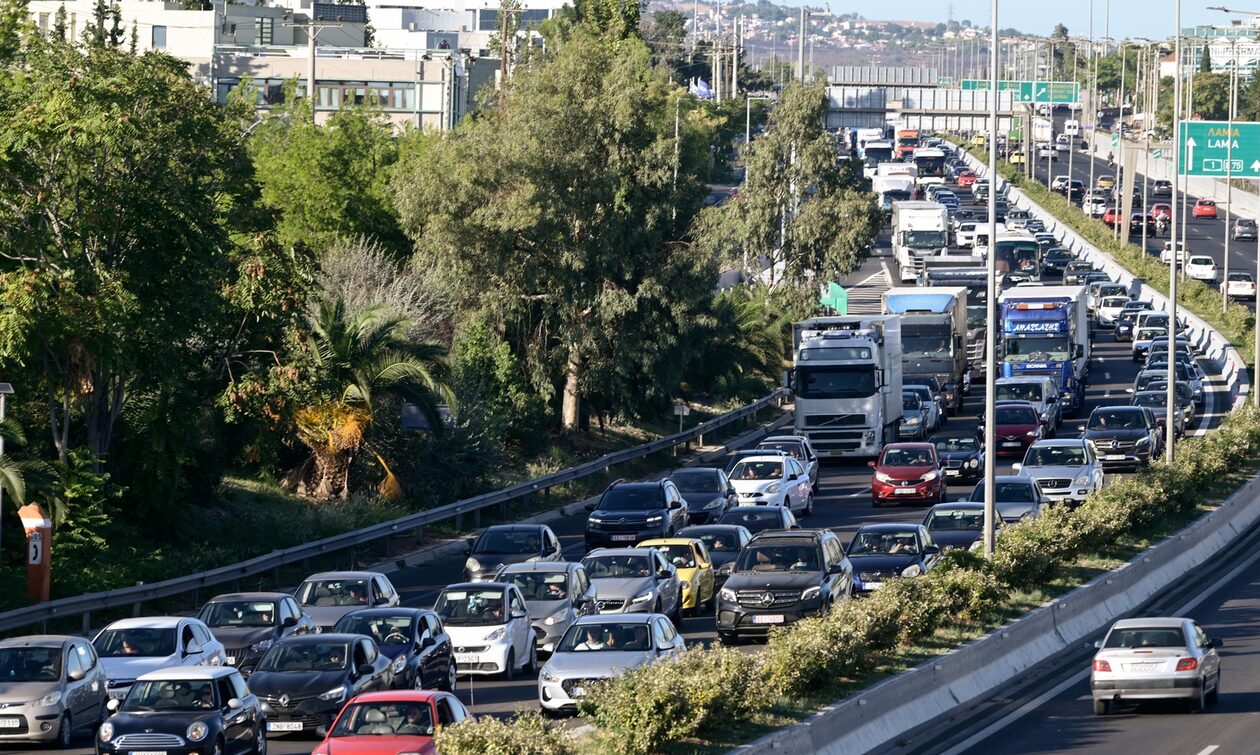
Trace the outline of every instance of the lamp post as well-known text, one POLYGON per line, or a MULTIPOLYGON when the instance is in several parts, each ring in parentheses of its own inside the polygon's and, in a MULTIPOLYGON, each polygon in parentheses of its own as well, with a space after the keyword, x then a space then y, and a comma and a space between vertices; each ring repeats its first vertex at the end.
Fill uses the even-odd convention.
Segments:
POLYGON ((997 343, 996 280, 997 275, 996 260, 997 248, 996 199, 1000 177, 997 172, 998 100, 998 0, 991 0, 991 18, 988 156, 989 189, 988 196, 988 248, 986 259, 988 278, 986 285, 986 348, 984 458, 984 526, 983 549, 986 559, 992 559, 995 545, 996 418, 995 413, 996 396, 995 375, 997 367, 996 350, 997 343))
POLYGON ((812 17, 829 15, 823 12, 813 11, 807 11, 806 7, 802 5, 801 10, 799 35, 798 44, 798 79, 802 84, 805 83, 805 48, 807 32, 807 20, 812 17))
MULTIPOLYGON (((1169 282, 1170 318, 1168 332, 1169 355, 1176 355, 1177 315, 1177 268, 1181 250, 1177 249, 1177 219, 1176 206, 1178 190, 1178 180, 1181 170, 1180 146, 1181 142, 1180 113, 1182 72, 1184 64, 1181 30, 1181 0, 1176 0, 1175 27, 1176 31, 1175 44, 1176 71, 1174 77, 1173 170, 1174 178, 1171 199, 1171 238, 1174 252, 1170 255, 1169 282)), ((1170 357, 1168 369, 1166 402, 1167 408, 1165 427, 1165 457, 1167 462, 1172 463, 1175 457, 1174 413, 1178 411, 1176 397, 1176 359, 1170 357)))
MULTIPOLYGON (((13 394, 14 390, 11 384, 7 383, 0 383, 0 424, 4 423, 6 411, 6 400, 8 396, 13 394)), ((4 437, 3 432, 0 432, 0 457, 4 456, 4 437)), ((3 497, 3 487, 0 487, 0 513, 2 513, 3 497)))

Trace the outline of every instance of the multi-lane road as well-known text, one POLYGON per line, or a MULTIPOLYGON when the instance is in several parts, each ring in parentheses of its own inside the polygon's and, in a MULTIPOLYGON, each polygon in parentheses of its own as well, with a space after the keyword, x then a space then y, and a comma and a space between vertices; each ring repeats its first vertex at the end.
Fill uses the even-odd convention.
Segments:
MULTIPOLYGON (((826 464, 822 469, 813 516, 804 519, 801 526, 830 528, 839 533, 846 544, 859 527, 868 523, 921 520, 927 507, 914 507, 873 509, 870 498, 870 470, 862 462, 826 464)), ((1131 359, 1129 344, 1115 343, 1107 330, 1097 330, 1091 381, 1082 417, 1096 406, 1128 403, 1126 391, 1139 368, 1131 359)), ((537 708, 536 678, 524 678, 512 681, 460 678, 459 695, 476 715, 500 715, 537 708)), ((443 587, 462 580, 462 556, 418 565, 389 575, 402 595, 405 606, 430 607, 443 587)), ((878 292, 889 285, 884 270, 892 262, 887 249, 882 249, 844 282, 860 299, 877 300, 878 292)), ((585 513, 577 513, 549 522, 561 540, 567 557, 577 561, 584 553, 583 536, 585 513)), ((1200 428, 1214 427, 1228 402, 1220 376, 1213 377, 1208 402, 1198 420, 1200 428)), ((710 644, 715 638, 713 616, 685 618, 681 628, 688 643, 710 644)), ((983 393, 976 389, 966 400, 963 413, 949 420, 944 430, 975 429, 983 393)), ((313 739, 273 738, 269 747, 273 753, 307 753, 314 747, 313 739)), ((1059 435, 1074 436, 1076 420, 1067 420, 1059 435)), ((950 488, 950 497, 960 497, 970 492, 970 486, 950 488)), ((69 752, 90 753, 88 740, 69 752)), ((758 652, 758 645, 743 645, 746 652, 758 652)), ((1009 463, 1005 463, 999 473, 1009 473, 1009 463)))

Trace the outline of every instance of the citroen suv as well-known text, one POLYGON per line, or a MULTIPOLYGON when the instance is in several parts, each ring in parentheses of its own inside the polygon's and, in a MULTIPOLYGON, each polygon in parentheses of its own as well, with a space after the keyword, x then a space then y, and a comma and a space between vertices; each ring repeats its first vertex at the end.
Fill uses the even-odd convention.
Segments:
POLYGON ((651 482, 614 482, 605 491, 597 503, 587 504, 589 515, 585 531, 585 544, 587 551, 602 547, 628 547, 647 539, 671 537, 688 523, 688 508, 684 498, 673 481, 665 479, 651 482))

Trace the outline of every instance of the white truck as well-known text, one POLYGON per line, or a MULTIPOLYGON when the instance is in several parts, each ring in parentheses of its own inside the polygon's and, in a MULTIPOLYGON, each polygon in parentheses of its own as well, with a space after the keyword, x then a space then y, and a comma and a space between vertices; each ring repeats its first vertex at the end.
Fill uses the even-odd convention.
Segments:
POLYGON ((808 437, 818 456, 826 458, 873 458, 880 453, 884 445, 897 440, 897 429, 902 417, 902 363, 900 318, 896 316, 838 316, 813 318, 793 324, 794 367, 788 381, 795 394, 794 433, 808 437))
POLYGON ((947 208, 939 203, 923 201, 901 201, 892 203, 892 243, 901 282, 910 282, 918 279, 924 268, 924 258, 947 254, 950 246, 949 231, 949 217, 947 208))
POLYGON ((913 199, 915 184, 914 176, 900 175, 877 175, 871 178, 873 191, 877 196, 886 218, 892 215, 892 203, 898 201, 907 201, 913 199))

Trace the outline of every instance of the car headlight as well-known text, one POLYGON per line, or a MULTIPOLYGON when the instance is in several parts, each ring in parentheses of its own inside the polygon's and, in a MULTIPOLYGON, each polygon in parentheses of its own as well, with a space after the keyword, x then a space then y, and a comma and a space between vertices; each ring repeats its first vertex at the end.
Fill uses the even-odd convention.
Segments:
POLYGON ((223 662, 223 658, 219 655, 213 655, 208 661, 208 665, 213 666, 220 666, 223 662))
POLYGON ((936 479, 940 476, 938 470, 933 470, 922 475, 920 479, 923 481, 931 481, 936 479))
POLYGON ((603 524, 603 519, 594 515, 588 516, 588 523, 592 524, 599 525, 603 524))
POLYGON ((254 653, 262 653, 268 650, 273 645, 273 639, 266 639, 250 646, 250 651, 254 653))
POLYGON ((923 573, 922 568, 917 564, 913 564, 901 571, 900 576, 909 578, 918 576, 923 573))
POLYGON ((62 695, 62 691, 56 691, 46 695, 35 702, 33 707, 45 708, 55 706, 60 702, 62 695))
POLYGON ((972 458, 967 462, 967 466, 974 469, 978 467, 980 463, 978 458, 972 458))
POLYGON ((891 483, 893 478, 885 473, 877 471, 875 474, 875 478, 880 482, 891 483))
POLYGON ((821 594, 821 586, 812 586, 805 589, 802 593, 801 600, 808 600, 818 598, 821 594))
POLYGON ((559 677, 552 673, 549 667, 544 667, 540 674, 540 680, 544 682, 554 683, 559 681, 559 677))
POLYGON ((485 636, 484 641, 490 642, 499 640, 505 636, 506 626, 502 626, 485 636))
POLYGON ((704 508, 708 509, 720 507, 725 504, 726 498, 715 498, 705 505, 704 508))
POLYGON ((782 488, 781 483, 774 483, 766 488, 764 492, 768 494, 776 494, 780 492, 782 488))
POLYGON ((1081 486, 1089 484, 1090 481, 1088 473, 1082 473, 1075 478, 1073 482, 1073 486, 1081 486))
POLYGON ((729 575, 733 572, 734 562, 732 561, 721 565, 717 570, 717 574, 725 575, 729 575))
POLYGON ((469 557, 466 561, 465 568, 470 571, 480 571, 482 567, 480 563, 475 558, 469 557))
POLYGON ((395 658, 391 664, 391 669, 394 674, 398 674, 402 673, 406 665, 406 659, 405 655, 401 654, 395 658))
POLYGON ((114 727, 112 723, 108 722, 103 722, 98 729, 98 736, 101 742, 109 742, 112 738, 114 731, 114 727))
POLYGON ((642 603, 652 599, 654 597, 654 593, 652 590, 648 590, 637 595, 631 599, 630 603, 635 604, 642 603))
POLYGON ((651 515, 646 518, 646 523, 649 525, 659 524, 664 521, 664 516, 659 514, 655 515, 651 515))
POLYGON ((1026 432, 1026 437, 1032 438, 1038 436, 1039 431, 1035 429, 1026 432))
POLYGON ((344 701, 347 693, 347 688, 344 684, 333 688, 319 695, 318 698, 323 701, 339 703, 344 701))
POLYGON ((1150 442, 1150 437, 1144 437, 1137 440, 1136 445, 1140 446, 1144 445, 1148 445, 1150 442))
POLYGON ((568 615, 568 609, 565 608, 546 618, 543 623, 548 626, 552 626, 564 622, 568 615))
POLYGON ((731 589, 723 587, 719 592, 719 598, 724 601, 729 602, 736 602, 737 598, 735 592, 731 589))
POLYGON ((203 721, 197 721, 188 726, 186 733, 186 738, 191 741, 198 742, 206 738, 209 732, 208 726, 203 721))
POLYGON ((905 424, 910 425, 917 425, 921 423, 921 417, 915 416, 905 420, 905 424))

